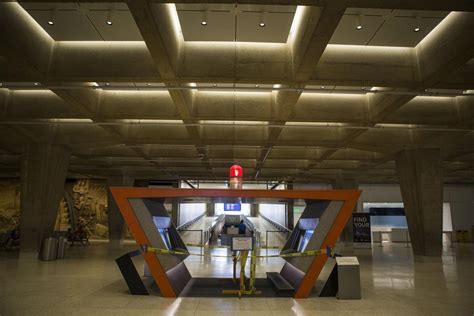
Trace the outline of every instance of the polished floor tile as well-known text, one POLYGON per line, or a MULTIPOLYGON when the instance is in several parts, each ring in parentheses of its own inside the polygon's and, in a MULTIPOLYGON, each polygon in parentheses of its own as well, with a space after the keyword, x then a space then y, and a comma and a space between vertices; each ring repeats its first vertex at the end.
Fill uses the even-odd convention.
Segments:
MULTIPOLYGON (((107 243, 99 242, 84 247, 80 246, 67 249, 66 259, 49 262, 27 259, 18 260, 17 254, 0 252, 0 316, 19 315, 200 315, 206 316, 249 315, 266 316, 311 315, 474 315, 474 244, 455 244, 454 248, 446 244, 441 258, 433 259, 415 260, 410 249, 403 244, 374 245, 372 249, 340 249, 340 253, 356 255, 360 262, 362 300, 343 300, 314 297, 307 299, 246 297, 239 299, 235 297, 166 299, 156 295, 144 296, 130 296, 114 260, 120 255, 137 247, 132 243, 127 243, 119 250, 109 250, 107 243)), ((196 277, 228 277, 232 275, 230 258, 192 257, 185 261, 192 275, 196 277)), ((257 276, 265 277, 265 271, 278 271, 283 264, 283 259, 260 259, 257 264, 257 276)), ((279 245, 285 240, 278 233, 269 233, 269 243, 279 245)), ((256 221, 260 231, 273 230, 272 226, 265 222, 256 221)), ((137 256, 134 261, 139 271, 143 272, 143 259, 137 256)), ((205 250, 211 254, 227 254, 225 249, 205 250)), ((198 238, 188 235, 188 242, 198 242, 198 238)), ((199 247, 191 250, 200 253, 199 247)))

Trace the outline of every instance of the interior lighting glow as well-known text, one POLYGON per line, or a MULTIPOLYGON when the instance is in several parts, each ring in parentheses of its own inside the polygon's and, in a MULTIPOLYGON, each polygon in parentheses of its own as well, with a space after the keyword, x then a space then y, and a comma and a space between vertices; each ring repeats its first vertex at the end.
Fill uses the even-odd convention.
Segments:
POLYGON ((203 26, 207 26, 208 22, 207 21, 207 15, 208 15, 207 11, 203 11, 202 13, 201 24, 203 26))
POLYGON ((286 122, 285 125, 290 126, 308 126, 327 127, 341 127, 349 125, 347 123, 329 122, 286 122))
POLYGON ((51 26, 55 24, 53 23, 55 22, 51 21, 46 22, 49 24, 47 25, 51 25, 51 26))
POLYGON ((52 119, 48 119, 49 122, 58 123, 92 123, 94 122, 90 119, 86 119, 68 118, 58 118, 54 119, 54 118, 52 119))
POLYGON ((110 26, 111 25, 113 25, 113 22, 111 21, 106 21, 106 24, 110 26))
POLYGON ((274 84, 273 87, 274 89, 278 89, 281 88, 281 84, 274 84))
POLYGON ((421 30, 419 29, 421 28, 417 27, 413 29, 414 32, 418 32, 421 30))
POLYGON ((311 7, 305 6, 297 6, 293 19, 292 26, 291 24, 289 36, 287 42, 288 44, 292 44, 295 39, 302 28, 303 18, 305 14, 305 12, 309 12, 310 8, 311 7))
POLYGON ((169 119, 171 120, 161 119, 124 119, 122 120, 117 120, 117 122, 131 124, 181 124, 184 122, 181 120, 175 120, 169 119))
POLYGON ((268 125, 268 121, 241 121, 223 120, 199 120, 200 124, 213 125, 268 125))
POLYGON ((259 27, 263 27, 262 28, 266 26, 265 22, 266 18, 266 12, 262 11, 264 12, 261 12, 259 22, 259 27))
POLYGON ((356 17, 356 30, 361 30, 362 28, 361 17, 362 16, 358 15, 356 17))

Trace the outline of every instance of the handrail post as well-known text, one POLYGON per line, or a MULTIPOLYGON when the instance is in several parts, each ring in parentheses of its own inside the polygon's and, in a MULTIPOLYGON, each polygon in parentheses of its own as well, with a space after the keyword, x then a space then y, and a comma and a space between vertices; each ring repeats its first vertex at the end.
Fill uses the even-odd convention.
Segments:
MULTIPOLYGON (((266 256, 268 257, 268 232, 266 229, 266 256)), ((268 262, 268 258, 267 259, 268 262)))

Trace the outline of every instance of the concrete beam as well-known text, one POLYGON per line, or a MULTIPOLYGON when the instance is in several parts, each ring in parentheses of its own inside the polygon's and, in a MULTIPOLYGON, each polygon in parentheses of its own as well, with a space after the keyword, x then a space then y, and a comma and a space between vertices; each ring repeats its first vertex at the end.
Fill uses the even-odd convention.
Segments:
POLYGON ((330 3, 323 7, 306 7, 301 10, 303 10, 300 29, 294 34, 290 35, 291 39, 289 41, 292 54, 292 64, 294 78, 298 81, 306 82, 310 79, 316 66, 318 63, 345 11, 346 7, 344 1, 330 3))
POLYGON ((0 51, 0 55, 7 59, 7 67, 12 67, 15 72, 19 72, 30 78, 37 79, 33 81, 41 81, 44 77, 47 71, 53 46, 53 39, 41 28, 39 28, 33 18, 16 2, 4 2, 0 4, 0 36, 1 40, 0 51))
POLYGON ((174 79, 176 75, 177 64, 179 57, 180 46, 183 44, 174 34, 170 11, 170 6, 165 4, 157 4, 153 5, 151 1, 147 0, 128 1, 128 6, 144 40, 154 62, 158 70, 160 77, 164 79, 174 79))
MULTIPOLYGON (((454 11, 474 11, 474 6, 471 0, 454 0, 450 1, 438 0, 409 1, 411 0, 388 0, 384 1, 372 0, 350 0, 346 2, 348 7, 365 8, 395 9, 412 10, 454 11)), ((297 5, 312 6, 323 6, 337 1, 333 0, 206 0, 206 3, 213 4, 240 4, 245 5, 249 4, 272 5, 288 5, 293 6, 297 5)), ((107 3, 128 2, 128 0, 49 0, 49 2, 99 3, 107 3)), ((151 3, 169 3, 192 4, 201 4, 203 0, 152 0, 151 3)), ((22 2, 37 2, 37 0, 22 0, 22 2)), ((12 2, 12 0, 0 0, 0 2, 12 2)), ((340 0, 338 2, 344 2, 340 0)))
MULTIPOLYGON (((147 0, 140 0, 127 3, 129 7, 156 66, 157 66, 160 77, 164 79, 175 79, 177 70, 178 62, 181 57, 181 47, 185 44, 181 34, 177 34, 173 27, 171 6, 163 4, 153 4, 147 0)), ((193 92, 189 91, 175 90, 169 90, 170 95, 175 105, 180 118, 186 123, 197 123, 192 114, 192 108, 193 92)), ((203 149, 200 131, 196 126, 186 126, 189 137, 193 140, 199 155, 202 157, 207 169, 211 170, 210 166, 207 161, 205 149, 203 149)))

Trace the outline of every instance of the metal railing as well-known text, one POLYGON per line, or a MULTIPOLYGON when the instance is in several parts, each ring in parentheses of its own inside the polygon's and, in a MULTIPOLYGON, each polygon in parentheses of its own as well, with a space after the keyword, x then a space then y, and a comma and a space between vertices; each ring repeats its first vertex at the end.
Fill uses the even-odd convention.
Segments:
POLYGON ((260 216, 271 224, 275 227, 280 231, 284 232, 288 232, 290 233, 293 231, 282 225, 264 216, 263 214, 259 214, 260 216))
POLYGON ((188 227, 195 223, 199 220, 204 216, 205 216, 205 212, 197 217, 191 220, 176 227, 177 230, 180 231, 184 230, 188 227))

